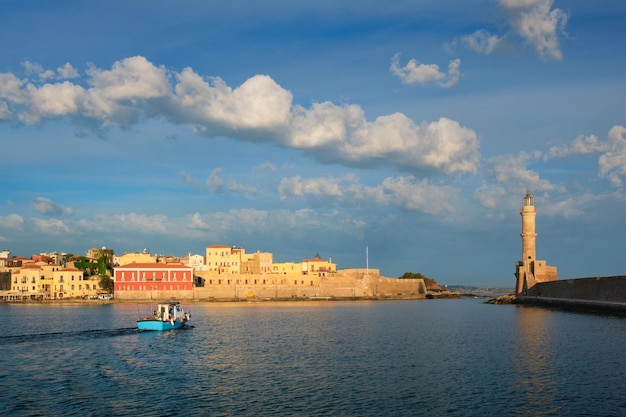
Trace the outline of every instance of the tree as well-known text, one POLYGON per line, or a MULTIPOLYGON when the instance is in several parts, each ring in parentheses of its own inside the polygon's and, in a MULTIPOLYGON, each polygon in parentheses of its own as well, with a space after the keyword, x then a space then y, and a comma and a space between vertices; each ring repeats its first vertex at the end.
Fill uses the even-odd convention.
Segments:
POLYGON ((113 281, 110 276, 105 275, 101 275, 99 284, 103 291, 112 292, 113 288, 113 281))
POLYGON ((97 264, 98 275, 103 276, 107 275, 108 270, 107 259, 105 256, 102 256, 98 259, 97 264))
POLYGON ((437 285, 437 283, 435 279, 429 278, 425 276, 421 273, 406 272, 398 279, 423 279, 427 288, 429 288, 433 286, 433 285, 437 285))

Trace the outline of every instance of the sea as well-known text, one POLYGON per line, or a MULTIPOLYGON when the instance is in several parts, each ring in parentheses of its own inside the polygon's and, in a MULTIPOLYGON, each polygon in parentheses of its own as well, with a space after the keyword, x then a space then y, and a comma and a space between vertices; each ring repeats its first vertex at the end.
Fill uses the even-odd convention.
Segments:
POLYGON ((156 304, 109 303, 77 304, 0 304, 0 415, 5 416, 626 416, 626 317, 572 312, 538 307, 486 304, 479 297, 449 300, 242 302, 182 303, 192 316, 187 329, 164 332, 137 331, 136 320, 151 313, 156 304))

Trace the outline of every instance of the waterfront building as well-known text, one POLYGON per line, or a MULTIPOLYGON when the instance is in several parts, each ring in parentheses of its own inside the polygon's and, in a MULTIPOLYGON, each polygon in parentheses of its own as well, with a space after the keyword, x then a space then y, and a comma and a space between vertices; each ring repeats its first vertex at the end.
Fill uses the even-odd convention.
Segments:
POLYGON ((151 262, 153 263, 134 263, 128 264, 114 268, 114 292, 116 296, 120 295, 122 299, 125 294, 137 294, 149 292, 155 292, 160 293, 170 291, 175 291, 182 294, 187 293, 192 294, 193 290, 193 268, 180 263, 172 264, 151 262))
POLYGON ((536 228, 535 221, 537 212, 534 203, 534 199, 528 191, 524 198, 520 213, 522 220, 522 229, 520 235, 522 239, 522 259, 516 262, 516 295, 525 295, 529 289, 538 283, 558 280, 558 275, 556 266, 548 266, 545 260, 536 260, 536 228))
POLYGON ((79 298, 84 297, 88 294, 94 295, 98 293, 94 289, 93 293, 90 288, 85 288, 89 283, 84 281, 84 272, 76 268, 58 268, 52 272, 52 280, 50 297, 54 299, 63 298, 79 298))
POLYGON ((321 257, 317 256, 315 258, 302 261, 302 274, 307 275, 312 275, 325 276, 328 274, 332 274, 337 272, 336 265, 329 260, 328 261, 320 258, 321 257))
POLYGON ((42 270, 41 267, 33 263, 22 267, 18 269, 13 270, 12 275, 12 282, 11 291, 17 294, 21 294, 23 298, 35 298, 38 296, 42 295, 39 289, 39 285, 41 278, 41 274, 42 270))
POLYGON ((272 269, 273 258, 273 254, 268 252, 263 252, 257 251, 256 253, 250 254, 243 254, 241 273, 244 274, 267 274, 271 273, 272 269))
POLYGON ((115 262, 118 266, 122 266, 133 263, 152 263, 157 261, 156 256, 152 255, 145 249, 141 252, 129 252, 125 253, 117 258, 115 262))
POLYGON ((302 274, 302 263, 286 262, 282 263, 272 263, 272 274, 280 274, 284 275, 293 274, 302 274))
POLYGON ((112 268, 114 264, 114 251, 103 246, 103 247, 99 249, 95 247, 88 250, 85 256, 94 260, 94 262, 98 262, 98 260, 104 256, 106 265, 110 268, 112 268))
POLYGON ((240 274, 241 272, 242 257, 245 256, 245 249, 233 247, 221 244, 215 244, 206 247, 206 261, 207 271, 214 272, 218 274, 240 274))
POLYGON ((182 264, 192 267, 196 271, 202 271, 206 270, 205 257, 199 254, 192 255, 190 251, 187 257, 181 258, 180 261, 182 264))

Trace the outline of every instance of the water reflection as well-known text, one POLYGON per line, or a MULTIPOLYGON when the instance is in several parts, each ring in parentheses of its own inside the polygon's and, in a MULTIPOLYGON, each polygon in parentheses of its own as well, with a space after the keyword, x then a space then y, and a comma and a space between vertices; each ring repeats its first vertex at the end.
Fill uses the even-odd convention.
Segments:
POLYGON ((553 324, 554 313, 545 309, 530 307, 519 307, 517 311, 516 319, 515 346, 516 353, 514 357, 517 381, 520 392, 519 403, 523 409, 531 411, 533 415, 554 415, 561 409, 557 404, 557 383, 555 379, 555 356, 553 335, 554 333, 553 324))

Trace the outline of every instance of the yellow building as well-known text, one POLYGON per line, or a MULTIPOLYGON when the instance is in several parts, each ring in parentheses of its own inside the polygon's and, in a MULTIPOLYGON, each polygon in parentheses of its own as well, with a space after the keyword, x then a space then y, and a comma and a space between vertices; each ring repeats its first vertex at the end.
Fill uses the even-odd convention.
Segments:
POLYGON ((153 263, 157 261, 156 256, 155 256, 144 250, 144 251, 139 253, 133 252, 126 253, 122 255, 118 258, 118 266, 122 266, 127 265, 131 263, 153 263))
POLYGON ((232 247, 227 245, 219 244, 215 244, 206 247, 206 261, 207 271, 219 274, 241 274, 242 260, 245 256, 245 249, 232 247))
POLYGON ((302 275, 302 263, 284 262, 286 263, 272 263, 272 274, 292 275, 295 274, 302 275))
POLYGON ((273 254, 268 252, 263 252, 257 251, 256 253, 243 255, 244 259, 242 262, 241 274, 268 274, 272 272, 272 266, 273 254))
POLYGON ((33 263, 12 271, 11 282, 11 292, 17 294, 22 294, 22 296, 31 297, 29 298, 40 296, 42 295, 39 285, 41 280, 42 270, 40 266, 33 263))
POLYGON ((330 260, 326 260, 317 257, 307 260, 302 261, 302 274, 312 275, 313 274, 321 276, 326 276, 327 274, 336 273, 336 264, 333 264, 330 260))
POLYGON ((40 266, 42 271, 41 274, 39 287, 45 298, 50 298, 53 290, 54 284, 54 272, 63 268, 56 264, 44 264, 40 266))
MULTIPOLYGON (((53 271, 53 277, 51 298, 73 298, 87 296, 92 293, 91 287, 86 287, 92 282, 83 280, 83 273, 81 270, 74 268, 61 268, 53 271)), ((97 295, 97 290, 93 293, 97 295)))

